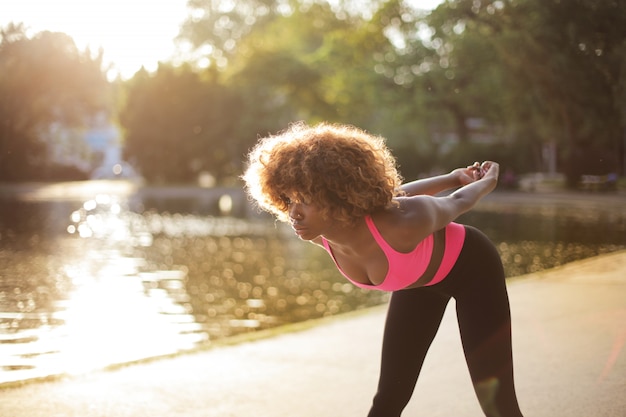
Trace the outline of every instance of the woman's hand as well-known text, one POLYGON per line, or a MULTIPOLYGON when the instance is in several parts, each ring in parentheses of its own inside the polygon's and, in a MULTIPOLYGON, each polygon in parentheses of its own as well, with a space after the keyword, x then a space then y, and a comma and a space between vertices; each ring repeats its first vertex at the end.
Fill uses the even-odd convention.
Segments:
POLYGON ((497 181, 499 174, 499 164, 495 162, 491 161, 486 161, 480 164, 479 171, 480 179, 485 178, 492 178, 497 181))
POLYGON ((464 186, 481 179, 486 176, 497 179, 499 174, 499 166, 496 162, 490 161, 486 161, 482 163, 476 162, 472 165, 467 166, 466 168, 459 168, 452 171, 451 174, 455 176, 460 186, 464 186))
POLYGON ((446 174, 421 179, 403 184, 401 188, 405 196, 426 195, 436 195, 444 191, 466 186, 483 178, 489 173, 489 177, 495 177, 497 180, 498 170, 498 163, 487 161, 480 164, 479 162, 464 168, 458 168, 446 174))

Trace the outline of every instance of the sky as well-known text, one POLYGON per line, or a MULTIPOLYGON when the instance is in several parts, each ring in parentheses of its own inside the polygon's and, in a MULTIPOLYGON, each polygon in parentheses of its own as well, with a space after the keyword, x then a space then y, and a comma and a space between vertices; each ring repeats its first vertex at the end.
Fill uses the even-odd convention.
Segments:
MULTIPOLYGON (((176 49, 174 41, 187 14, 186 0, 0 0, 0 27, 5 27, 9 22, 22 23, 33 33, 46 30, 66 33, 71 36, 80 49, 89 47, 96 52, 101 46, 104 53, 104 62, 113 65, 108 77, 113 78, 118 75, 125 79, 132 77, 142 66, 149 71, 155 71, 159 61, 168 61, 174 56, 176 49)), ((436 7, 443 0, 409 0, 412 4, 420 8, 429 9, 436 7)))

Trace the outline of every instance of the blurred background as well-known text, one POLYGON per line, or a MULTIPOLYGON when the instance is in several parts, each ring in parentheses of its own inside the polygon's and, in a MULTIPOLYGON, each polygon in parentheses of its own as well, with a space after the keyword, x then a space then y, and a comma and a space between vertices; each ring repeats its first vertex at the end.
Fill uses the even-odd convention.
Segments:
POLYGON ((301 243, 281 226, 248 205, 239 180, 246 154, 258 137, 279 131, 293 121, 350 123, 385 137, 397 157, 403 176, 410 180, 488 159, 502 163, 500 193, 573 193, 601 203, 581 206, 561 202, 530 207, 502 204, 467 215, 463 220, 484 228, 497 244, 510 277, 626 247, 624 203, 626 168, 626 4, 625 0, 333 0, 177 0, 158 2, 143 0, 1 0, 0 15, 0 383, 84 370, 200 347, 224 337, 385 303, 387 296, 354 288, 343 281, 324 252, 301 243))

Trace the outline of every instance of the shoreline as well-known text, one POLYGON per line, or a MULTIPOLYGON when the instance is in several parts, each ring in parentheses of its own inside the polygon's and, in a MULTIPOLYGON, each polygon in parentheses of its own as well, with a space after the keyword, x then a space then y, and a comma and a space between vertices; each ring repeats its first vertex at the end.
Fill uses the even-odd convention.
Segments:
MULTIPOLYGON (((49 183, 41 182, 10 183, 0 182, 0 198, 10 198, 37 201, 72 199, 77 197, 94 196, 99 193, 108 193, 123 196, 135 195, 168 198, 188 198, 216 192, 243 193, 243 186, 226 186, 204 187, 191 184, 169 185, 146 185, 139 181, 127 180, 89 180, 83 181, 53 182, 49 183)), ((626 190, 604 191, 569 190, 558 187, 544 187, 536 190, 508 189, 501 186, 483 199, 485 201, 503 202, 508 199, 518 202, 525 202, 531 204, 535 204, 539 201, 561 204, 568 202, 626 202, 626 190)))

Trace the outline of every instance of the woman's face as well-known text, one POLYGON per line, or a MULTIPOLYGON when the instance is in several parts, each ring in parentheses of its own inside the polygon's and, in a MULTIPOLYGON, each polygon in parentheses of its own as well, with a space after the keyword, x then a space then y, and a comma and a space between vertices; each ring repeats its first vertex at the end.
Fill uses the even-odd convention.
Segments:
POLYGON ((324 231, 328 229, 330 223, 324 217, 318 205, 300 198, 288 199, 288 211, 290 224, 298 237, 303 240, 312 240, 324 234, 324 231))

